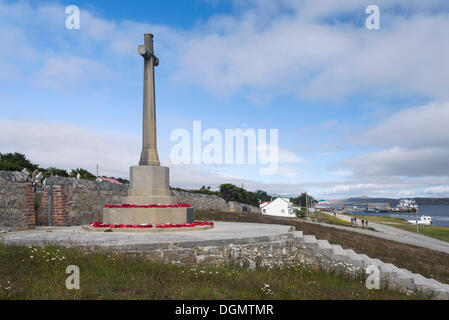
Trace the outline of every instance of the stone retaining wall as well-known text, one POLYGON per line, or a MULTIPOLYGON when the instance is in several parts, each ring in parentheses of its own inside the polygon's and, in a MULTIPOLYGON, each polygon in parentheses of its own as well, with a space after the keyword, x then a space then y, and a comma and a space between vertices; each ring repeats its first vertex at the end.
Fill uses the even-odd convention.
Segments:
POLYGON ((261 212, 260 208, 255 206, 238 202, 234 201, 230 201, 228 202, 227 203, 226 210, 224 211, 231 212, 244 212, 242 213, 248 212, 257 213, 261 213, 261 212))
POLYGON ((12 172, 0 171, 0 231, 9 230, 7 231, 30 229, 35 227, 34 200, 34 195, 31 184, 26 174, 19 172, 12 172))
POLYGON ((356 278, 361 275, 363 270, 349 264, 341 265, 290 237, 286 236, 281 239, 270 241, 266 241, 244 244, 231 244, 227 246, 215 246, 184 248, 174 244, 168 248, 162 248, 154 250, 144 251, 134 251, 135 254, 143 255, 155 261, 159 261, 172 264, 204 264, 216 266, 230 265, 244 267, 251 269, 262 268, 267 268, 271 269, 276 268, 290 267, 300 265, 331 271, 339 271, 356 278))
POLYGON ((255 206, 234 201, 226 202, 223 198, 213 195, 172 190, 173 197, 176 197, 178 203, 187 203, 191 205, 197 210, 223 211, 226 212, 246 212, 261 213, 260 208, 255 206))
MULTIPOLYGON (((0 171, 0 229, 7 229, 12 230, 32 228, 36 225, 50 225, 50 209, 52 213, 52 226, 84 225, 92 222, 101 221, 103 208, 107 204, 112 205, 121 204, 121 197, 127 195, 128 186, 104 182, 99 182, 87 180, 52 176, 43 181, 42 186, 36 189, 36 195, 33 192, 29 175, 19 172, 0 171), (53 202, 49 203, 50 184, 53 186, 53 202), (39 204, 36 214, 34 210, 34 199, 35 195, 39 204)), ((171 191, 177 203, 189 203, 197 210, 204 210, 234 212, 252 212, 261 213, 258 207, 233 201, 227 202, 223 199, 215 195, 211 195, 178 191, 171 191)))
MULTIPOLYGON (((93 222, 102 221, 102 215, 103 207, 107 204, 113 205, 116 204, 121 204, 121 197, 126 195, 127 190, 127 186, 105 182, 99 182, 87 180, 70 178, 65 178, 52 176, 45 180, 42 196, 43 199, 48 199, 49 187, 53 184, 53 225, 57 226, 70 225, 84 225, 93 222)), ((43 209, 39 211, 38 220, 46 221, 44 216, 48 215, 48 205, 44 201, 41 205, 43 209)))
POLYGON ((176 203, 186 203, 191 205, 197 210, 225 211, 227 211, 227 205, 225 200, 215 195, 210 195, 198 193, 194 193, 188 192, 171 190, 172 194, 176 199, 176 203))

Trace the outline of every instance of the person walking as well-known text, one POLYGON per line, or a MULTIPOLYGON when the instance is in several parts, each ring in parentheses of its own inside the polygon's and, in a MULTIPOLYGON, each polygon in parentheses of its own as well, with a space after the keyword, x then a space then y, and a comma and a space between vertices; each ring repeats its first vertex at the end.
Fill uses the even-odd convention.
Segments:
POLYGON ((366 220, 365 225, 367 228, 368 226, 368 220, 366 220))
POLYGON ((364 227, 364 220, 363 219, 361 220, 362 228, 364 227))

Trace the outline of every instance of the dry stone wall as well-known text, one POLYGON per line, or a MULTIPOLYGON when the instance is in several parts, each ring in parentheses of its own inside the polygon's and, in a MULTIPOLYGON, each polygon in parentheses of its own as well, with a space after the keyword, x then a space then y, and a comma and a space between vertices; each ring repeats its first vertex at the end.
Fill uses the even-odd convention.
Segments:
MULTIPOLYGON (((52 176, 43 181, 41 186, 33 188, 29 174, 21 172, 0 171, 0 230, 18 230, 32 228, 36 225, 48 225, 59 226, 82 225, 103 220, 102 216, 103 206, 108 205, 121 204, 121 198, 127 194, 128 186, 104 182, 99 182, 87 180, 52 176), (35 199, 38 205, 35 213, 34 206, 35 199), (52 190, 50 198, 50 185, 52 190)), ((258 207, 232 201, 227 202, 223 199, 215 195, 211 195, 178 191, 171 191, 177 203, 189 203, 197 210, 204 210, 234 212, 252 212, 261 213, 258 207)))
POLYGON ((0 231, 8 231, 29 229, 35 227, 34 202, 34 196, 31 184, 27 175, 21 172, 14 172, 0 171, 0 231))
POLYGON ((127 186, 105 182, 99 182, 80 179, 56 177, 52 176, 45 180, 43 197, 46 198, 45 192, 48 194, 49 186, 53 185, 54 214, 61 216, 55 225, 84 225, 93 222, 102 221, 102 215, 103 207, 108 204, 112 205, 121 204, 121 197, 126 195, 127 190, 127 186), (66 219, 61 218, 65 213, 66 219))
POLYGON ((191 205, 197 210, 221 211, 228 212, 247 212, 260 213, 260 208, 255 206, 250 205, 234 201, 227 202, 222 198, 215 195, 210 195, 206 194, 178 191, 173 190, 172 193, 176 199, 178 203, 187 203, 191 205))

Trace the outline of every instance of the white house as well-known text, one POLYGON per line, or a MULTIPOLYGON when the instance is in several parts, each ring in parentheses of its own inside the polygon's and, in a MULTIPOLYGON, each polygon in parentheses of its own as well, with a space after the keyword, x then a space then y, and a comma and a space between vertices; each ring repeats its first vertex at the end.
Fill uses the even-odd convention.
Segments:
POLYGON ((293 207, 288 198, 276 198, 276 199, 270 202, 265 202, 260 204, 260 207, 262 214, 285 217, 294 217, 296 216, 294 210, 293 212, 293 207))

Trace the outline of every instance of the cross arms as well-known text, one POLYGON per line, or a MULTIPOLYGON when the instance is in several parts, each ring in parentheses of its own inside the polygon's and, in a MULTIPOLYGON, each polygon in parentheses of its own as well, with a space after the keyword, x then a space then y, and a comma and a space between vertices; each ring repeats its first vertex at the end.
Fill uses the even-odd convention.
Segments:
POLYGON ((147 49, 145 45, 139 45, 138 48, 138 53, 144 57, 145 59, 149 59, 153 57, 154 59, 154 66, 158 66, 159 64, 159 60, 151 51, 147 49))

